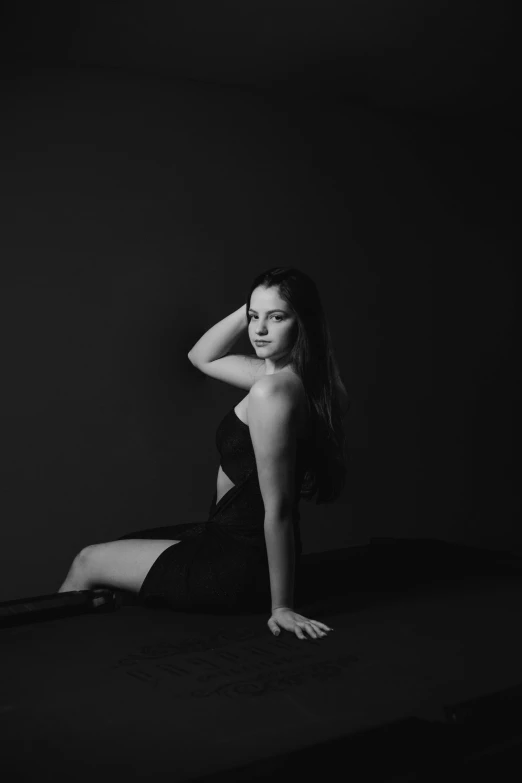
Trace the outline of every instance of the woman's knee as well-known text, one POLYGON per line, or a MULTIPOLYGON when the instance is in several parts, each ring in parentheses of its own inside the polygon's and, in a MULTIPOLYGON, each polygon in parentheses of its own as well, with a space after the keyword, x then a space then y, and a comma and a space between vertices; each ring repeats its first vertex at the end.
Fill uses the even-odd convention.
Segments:
POLYGON ((88 545, 81 550, 76 556, 73 561, 73 568, 77 571, 84 573, 88 572, 92 565, 95 558, 97 550, 100 545, 96 544, 88 545))
POLYGON ((164 550, 180 542, 176 540, 143 540, 114 541, 86 546, 78 554, 75 559, 72 570, 72 580, 89 588, 96 586, 110 586, 138 592, 148 572, 156 560, 164 550))

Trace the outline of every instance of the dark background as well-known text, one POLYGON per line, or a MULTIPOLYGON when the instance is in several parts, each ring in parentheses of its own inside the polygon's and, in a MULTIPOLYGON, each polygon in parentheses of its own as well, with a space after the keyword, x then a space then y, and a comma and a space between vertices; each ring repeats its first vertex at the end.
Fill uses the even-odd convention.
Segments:
POLYGON ((187 359, 188 350, 211 325, 244 303, 250 282, 262 270, 278 264, 298 266, 317 282, 328 317, 340 368, 353 401, 347 427, 350 474, 345 492, 335 505, 301 505, 304 552, 365 543, 372 536, 436 538, 498 549, 521 549, 517 471, 520 350, 515 337, 515 197, 521 175, 515 164, 519 147, 517 49, 507 3, 361 2, 81 2, 68 4, 17 4, 2 23, 2 229, 0 235, 2 322, 0 600, 56 591, 78 549, 141 528, 206 519, 219 463, 213 435, 220 419, 245 393, 200 374, 187 359))

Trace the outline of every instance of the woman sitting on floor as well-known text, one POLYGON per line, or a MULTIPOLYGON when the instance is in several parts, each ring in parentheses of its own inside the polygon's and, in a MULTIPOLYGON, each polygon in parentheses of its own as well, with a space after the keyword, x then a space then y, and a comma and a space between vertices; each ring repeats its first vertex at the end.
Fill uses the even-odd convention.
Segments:
POLYGON ((126 534, 118 540, 87 546, 77 555, 59 592, 111 587, 135 592, 143 605, 165 605, 179 611, 248 611, 272 605, 268 626, 276 636, 282 629, 295 633, 299 639, 324 637, 331 628, 294 611, 294 590, 301 553, 298 506, 300 497, 320 503, 335 501, 346 481, 345 440, 342 419, 348 408, 348 398, 336 365, 326 320, 315 283, 304 273, 293 267, 275 267, 259 275, 251 285, 246 304, 211 327, 187 354, 193 366, 208 376, 247 390, 247 395, 224 416, 217 429, 216 442, 221 459, 208 519, 201 523, 183 523, 126 534), (228 351, 246 329, 256 355, 231 355, 228 351))

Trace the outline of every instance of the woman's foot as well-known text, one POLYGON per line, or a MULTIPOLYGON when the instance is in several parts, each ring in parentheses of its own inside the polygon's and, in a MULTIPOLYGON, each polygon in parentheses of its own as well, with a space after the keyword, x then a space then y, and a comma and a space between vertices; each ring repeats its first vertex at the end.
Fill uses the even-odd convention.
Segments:
POLYGON ((108 588, 84 589, 68 589, 62 585, 58 593, 83 593, 91 599, 90 602, 91 607, 94 608, 105 605, 114 605, 116 601, 116 595, 114 591, 108 588))
POLYGON ((119 606, 116 592, 109 588, 97 588, 95 589, 87 589, 76 592, 85 593, 89 600, 90 607, 93 609, 98 609, 99 607, 103 607, 107 610, 111 611, 119 606))

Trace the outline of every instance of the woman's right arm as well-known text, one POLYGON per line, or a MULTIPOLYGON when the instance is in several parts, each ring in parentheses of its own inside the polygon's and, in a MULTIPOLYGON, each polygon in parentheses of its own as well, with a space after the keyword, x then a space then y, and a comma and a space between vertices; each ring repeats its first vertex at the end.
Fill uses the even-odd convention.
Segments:
POLYGON ((242 332, 247 329, 246 305, 244 305, 214 325, 201 337, 188 354, 188 358, 195 367, 205 374, 223 382, 245 389, 250 389, 262 372, 265 362, 255 356, 237 355, 226 355, 229 350, 239 337, 242 332))
POLYGON ((247 328, 248 324, 246 314, 246 305, 242 305, 239 309, 224 318, 213 326, 199 339, 188 353, 188 357, 193 364, 206 363, 214 361, 219 358, 223 357, 237 340, 242 332, 247 328))

